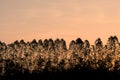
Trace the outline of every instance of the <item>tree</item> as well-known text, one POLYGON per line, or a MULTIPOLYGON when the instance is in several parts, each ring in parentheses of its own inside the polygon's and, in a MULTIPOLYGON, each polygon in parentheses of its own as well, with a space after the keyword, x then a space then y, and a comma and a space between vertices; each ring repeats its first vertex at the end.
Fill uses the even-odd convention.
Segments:
POLYGON ((14 40, 14 44, 19 45, 19 41, 17 39, 15 42, 14 40))
POLYGON ((38 45, 44 46, 43 45, 43 43, 41 39, 38 40, 38 45))
POLYGON ((31 48, 35 49, 37 47, 37 43, 36 39, 33 39, 31 43, 30 44, 31 48))
POLYGON ((16 40, 16 42, 15 40, 13 44, 15 49, 18 49, 20 45, 18 40, 16 40))
POLYGON ((61 39, 56 39, 54 43, 55 43, 55 50, 58 51, 63 51, 67 50, 66 43, 64 39, 59 40, 61 39))
POLYGON ((81 38, 77 38, 76 40, 76 44, 78 44, 82 45, 83 43, 82 39, 81 38))
POLYGON ((119 48, 120 46, 119 41, 117 37, 118 36, 114 36, 115 46, 117 48, 119 48))
POLYGON ((7 48, 7 46, 5 42, 1 43, 4 45, 2 46, 3 50, 6 50, 7 48))
POLYGON ((50 50, 54 50, 54 42, 50 37, 48 44, 48 49, 50 50))
POLYGON ((20 45, 21 47, 25 47, 26 44, 23 39, 21 40, 20 41, 20 45))
POLYGON ((37 44, 37 43, 36 39, 33 39, 31 43, 32 44, 38 45, 37 44))
POLYGON ((0 46, 2 46, 2 42, 0 40, 0 46))
POLYGON ((48 43, 49 43, 48 39, 45 39, 43 44, 44 48, 44 49, 48 50, 48 43))
POLYGON ((88 40, 85 40, 84 43, 84 48, 90 48, 90 44, 88 40))
POLYGON ((90 53, 90 44, 88 40, 85 40, 84 43, 84 55, 86 55, 90 53))
POLYGON ((60 42, 60 39, 57 38, 54 42, 55 50, 57 51, 59 46, 58 46, 60 42))
POLYGON ((98 38, 95 42, 95 48, 98 49, 103 48, 103 44, 100 38, 98 38))
POLYGON ((75 41, 73 39, 70 43, 69 48, 70 50, 74 50, 75 48, 75 41))
POLYGON ((108 39, 107 44, 107 48, 111 50, 114 49, 115 49, 115 43, 116 37, 110 36, 108 39))
POLYGON ((6 50, 7 48, 7 46, 5 42, 1 42, 0 40, 0 50, 6 50))
POLYGON ((64 48, 62 49, 66 51, 67 49, 66 45, 66 41, 63 39, 61 39, 61 42, 62 46, 60 47, 64 48))
POLYGON ((40 38, 38 41, 38 50, 43 51, 44 49, 44 45, 42 44, 44 44, 40 38))
POLYGON ((21 41, 20 39, 20 44, 26 44, 23 39, 21 41))
POLYGON ((83 42, 81 38, 77 38, 76 41, 77 49, 80 50, 83 48, 83 42))

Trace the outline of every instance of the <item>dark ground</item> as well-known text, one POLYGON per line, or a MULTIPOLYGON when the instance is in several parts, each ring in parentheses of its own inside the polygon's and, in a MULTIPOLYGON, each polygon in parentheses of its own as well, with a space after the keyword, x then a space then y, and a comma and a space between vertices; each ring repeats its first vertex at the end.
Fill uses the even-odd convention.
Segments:
POLYGON ((120 80, 120 72, 116 71, 114 72, 110 72, 102 70, 89 70, 85 69, 87 70, 75 70, 71 71, 55 72, 43 72, 39 73, 34 71, 32 74, 28 74, 30 73, 26 71, 24 74, 20 73, 20 72, 13 75, 10 75, 9 73, 4 76, 2 76, 1 75, 0 80, 120 80))

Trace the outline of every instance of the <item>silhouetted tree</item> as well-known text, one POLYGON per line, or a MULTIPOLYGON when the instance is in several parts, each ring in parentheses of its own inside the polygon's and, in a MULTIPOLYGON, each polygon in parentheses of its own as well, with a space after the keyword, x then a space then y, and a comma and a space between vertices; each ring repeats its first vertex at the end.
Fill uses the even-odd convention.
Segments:
POLYGON ((84 43, 84 55, 86 55, 90 53, 90 44, 88 40, 85 40, 84 43))
POLYGON ((20 46, 19 41, 17 39, 13 44, 15 49, 18 49, 20 46))
POLYGON ((59 40, 61 39, 56 39, 54 43, 55 45, 55 50, 58 51, 66 51, 67 49, 65 40, 63 39, 59 40))
POLYGON ((14 44, 19 45, 19 41, 17 39, 15 42, 14 40, 14 44))
POLYGON ((83 42, 81 38, 77 38, 76 41, 77 49, 80 49, 80 51, 83 47, 83 42))
POLYGON ((3 44, 3 50, 6 50, 7 48, 7 46, 5 42, 1 43, 3 44))
POLYGON ((115 49, 115 38, 112 36, 111 35, 108 39, 107 44, 107 48, 111 50, 111 49, 115 49))
POLYGON ((58 51, 58 47, 60 46, 58 46, 60 42, 61 41, 57 38, 54 42, 55 50, 58 51))
POLYGON ((21 40, 20 41, 20 45, 21 47, 25 47, 26 44, 23 39, 21 40))
POLYGON ((77 44, 83 45, 83 42, 81 38, 77 38, 76 41, 77 44))
POLYGON ((61 39, 61 42, 62 46, 60 47, 64 48, 62 49, 66 51, 67 49, 66 45, 66 41, 63 39, 61 39))
POLYGON ((0 52, 2 50, 6 50, 7 48, 7 47, 6 43, 0 41, 0 52))
POLYGON ((95 41, 95 45, 96 49, 98 49, 103 48, 103 44, 100 38, 99 38, 95 41))
POLYGON ((45 39, 43 44, 45 49, 48 50, 48 43, 49 43, 48 39, 45 39))
POLYGON ((119 41, 117 37, 118 36, 114 36, 115 46, 117 48, 119 48, 120 46, 119 41))
POLYGON ((85 40, 84 43, 84 48, 90 48, 90 44, 88 40, 85 40))
POLYGON ((22 40, 24 39, 20 40, 20 44, 25 44, 24 40, 22 40))
POLYGON ((69 48, 70 50, 74 50, 75 48, 75 41, 73 39, 70 43, 69 48))
POLYGON ((2 46, 2 42, 0 40, 0 46, 2 46))
POLYGON ((43 47, 43 43, 41 39, 38 40, 38 45, 42 45, 43 47))
POLYGON ((33 39, 31 43, 30 44, 31 48, 35 49, 37 47, 37 43, 36 39, 33 39))
POLYGON ((48 44, 48 49, 50 50, 54 50, 54 42, 50 37, 48 44))
POLYGON ((38 50, 40 51, 44 50, 44 48, 43 43, 41 39, 39 39, 38 42, 38 50))
POLYGON ((33 39, 31 43, 32 44, 38 45, 37 44, 37 43, 36 39, 33 39))
POLYGON ((2 49, 2 42, 0 40, 0 52, 2 49))

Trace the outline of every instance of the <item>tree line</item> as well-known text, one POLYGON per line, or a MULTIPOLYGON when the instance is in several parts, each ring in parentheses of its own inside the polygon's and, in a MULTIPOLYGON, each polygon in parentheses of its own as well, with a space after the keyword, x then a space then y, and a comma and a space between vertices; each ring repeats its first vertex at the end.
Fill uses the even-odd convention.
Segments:
POLYGON ((101 38, 96 39, 94 43, 94 45, 90 45, 89 41, 88 40, 82 41, 82 39, 80 38, 75 39, 77 40, 72 40, 70 43, 68 48, 67 49, 66 42, 64 39, 59 39, 53 40, 52 38, 43 40, 43 42, 41 39, 37 41, 34 38, 34 40, 30 42, 26 42, 23 40, 18 41, 18 40, 10 44, 7 44, 1 41, 0 42, 0 75, 7 75, 8 73, 12 74, 16 74, 18 72, 25 73, 27 70, 29 73, 38 72, 43 72, 47 71, 52 72, 71 71, 76 69, 77 70, 87 69, 96 70, 98 69, 110 71, 119 71, 120 69, 120 44, 118 39, 117 36, 110 36, 108 39, 107 44, 105 45, 103 45, 101 38))

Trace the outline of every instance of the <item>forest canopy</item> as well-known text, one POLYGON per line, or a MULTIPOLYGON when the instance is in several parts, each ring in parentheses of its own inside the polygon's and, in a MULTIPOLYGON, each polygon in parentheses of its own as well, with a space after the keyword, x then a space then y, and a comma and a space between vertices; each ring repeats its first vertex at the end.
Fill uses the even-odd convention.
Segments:
POLYGON ((75 69, 80 70, 88 68, 92 70, 96 70, 99 69, 109 71, 119 71, 120 69, 120 44, 118 39, 117 36, 110 36, 108 39, 107 44, 105 45, 103 45, 101 38, 97 38, 94 43, 94 45, 90 45, 90 43, 88 40, 82 41, 82 39, 80 38, 75 39, 77 40, 72 40, 70 43, 68 49, 65 41, 66 40, 57 38, 56 40, 51 39, 53 38, 43 40, 41 39, 38 40, 34 39, 30 42, 26 42, 23 40, 17 41, 19 40, 17 40, 10 44, 7 44, 1 41, 0 42, 0 75, 4 75, 10 73, 14 74, 17 72, 25 73, 26 71, 26 70, 30 72, 28 73, 33 73, 34 71, 41 72, 49 71, 50 72, 57 72, 73 70, 75 69))

